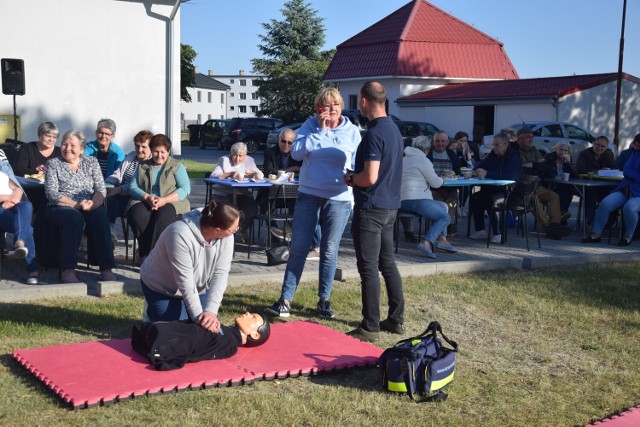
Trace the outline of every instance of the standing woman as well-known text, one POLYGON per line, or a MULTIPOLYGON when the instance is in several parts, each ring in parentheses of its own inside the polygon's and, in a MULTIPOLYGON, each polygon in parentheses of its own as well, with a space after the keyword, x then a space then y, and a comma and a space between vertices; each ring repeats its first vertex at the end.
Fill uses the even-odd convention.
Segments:
POLYGON ((169 321, 189 318, 207 329, 217 332, 219 327, 217 315, 227 285, 227 281, 233 256, 234 240, 233 234, 238 230, 240 213, 235 207, 225 202, 213 200, 202 212, 194 210, 183 215, 181 219, 168 226, 159 239, 140 269, 140 276, 143 293, 147 304, 147 316, 150 321, 169 321))
POLYGON ((188 212, 190 207, 187 197, 190 193, 190 184, 187 172, 183 164, 170 156, 171 142, 169 138, 162 134, 157 134, 150 139, 151 159, 140 163, 129 189, 132 199, 127 215, 129 223, 133 225, 138 240, 140 261, 144 259, 155 245, 162 231, 170 224, 176 220, 178 215, 188 212))
POLYGON ((84 231, 88 235, 89 253, 93 253, 101 272, 101 280, 106 281, 117 280, 112 271, 115 264, 106 209, 103 204, 106 191, 99 163, 96 158, 82 156, 85 149, 85 138, 82 131, 74 129, 66 132, 62 137, 61 150, 61 157, 50 159, 46 165, 45 192, 48 204, 44 212, 44 220, 49 227, 60 231, 61 241, 61 278, 64 283, 78 282, 75 272, 78 251, 84 231))
POLYGON ((317 115, 308 119, 298 130, 291 152, 292 159, 303 161, 300 172, 300 185, 292 225, 292 238, 290 255, 285 272, 280 299, 266 310, 271 314, 284 317, 290 316, 291 302, 301 277, 317 224, 321 226, 319 282, 317 311, 320 317, 330 318, 334 316, 329 300, 335 274, 339 245, 351 211, 353 198, 351 188, 345 183, 343 178, 348 169, 354 169, 356 151, 361 139, 358 128, 341 114, 344 103, 338 89, 330 87, 321 89, 315 100, 317 115))

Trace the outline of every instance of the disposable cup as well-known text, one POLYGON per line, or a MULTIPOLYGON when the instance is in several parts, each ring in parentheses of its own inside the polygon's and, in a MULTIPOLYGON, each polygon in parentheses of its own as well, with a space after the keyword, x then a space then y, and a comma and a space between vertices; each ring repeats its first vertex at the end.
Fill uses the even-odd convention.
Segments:
POLYGON ((563 173, 563 179, 564 181, 568 181, 570 178, 570 173, 563 173))

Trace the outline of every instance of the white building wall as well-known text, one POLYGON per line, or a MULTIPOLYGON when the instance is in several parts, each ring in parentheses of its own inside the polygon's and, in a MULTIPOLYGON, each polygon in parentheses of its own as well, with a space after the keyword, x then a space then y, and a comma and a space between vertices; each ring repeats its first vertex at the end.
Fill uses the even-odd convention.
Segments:
POLYGON ((495 106, 494 125, 495 134, 501 129, 525 121, 552 121, 556 120, 555 115, 555 109, 551 103, 517 103, 499 104, 495 106))
POLYGON ((189 123, 196 123, 201 124, 210 119, 227 119, 227 91, 207 89, 205 88, 188 88, 187 90, 191 97, 191 103, 181 101, 181 118, 189 123), (200 97, 197 96, 200 91, 200 97))
MULTIPOLYGON (((62 133, 71 128, 78 128, 84 131, 89 141, 95 139, 95 125, 100 118, 112 118, 117 124, 116 142, 127 152, 133 149, 133 137, 140 129, 148 129, 155 133, 170 133, 171 141, 180 141, 180 66, 180 16, 178 11, 173 24, 173 51, 170 66, 174 71, 171 86, 173 97, 169 102, 168 91, 167 39, 169 32, 169 17, 174 6, 166 1, 155 5, 153 1, 78 0, 44 1, 40 0, 4 0, 2 4, 2 24, 0 28, 0 57, 24 59, 25 65, 26 95, 17 97, 18 113, 21 117, 23 141, 36 140, 38 124, 46 120, 56 122, 62 133)), ((0 114, 13 114, 13 96, 0 95, 0 114)), ((180 143, 175 145, 174 153, 179 155, 180 143)))
POLYGON ((211 75, 211 77, 231 87, 227 94, 226 117, 230 119, 238 117, 256 117, 256 113, 259 109, 261 104, 260 98, 254 99, 254 92, 257 97, 258 86, 253 83, 263 78, 263 76, 257 75, 247 75, 240 73, 237 75, 211 75), (241 112, 242 107, 245 107, 245 112, 241 112), (245 85, 241 84, 244 79, 245 85), (245 99, 241 98, 244 93, 245 99))

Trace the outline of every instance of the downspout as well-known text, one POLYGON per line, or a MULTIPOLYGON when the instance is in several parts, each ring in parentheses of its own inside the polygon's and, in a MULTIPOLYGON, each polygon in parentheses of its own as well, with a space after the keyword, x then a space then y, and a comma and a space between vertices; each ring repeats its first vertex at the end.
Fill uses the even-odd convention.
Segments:
POLYGON ((559 100, 558 96, 554 96, 552 99, 552 105, 554 108, 554 121, 559 121, 559 100))
MULTIPOLYGON (((174 96, 175 96, 173 87, 174 73, 173 61, 174 53, 174 40, 175 36, 174 25, 174 18, 177 13, 182 0, 176 0, 169 18, 170 22, 169 21, 168 53, 168 65, 167 88, 166 88, 168 96, 167 102, 166 134, 173 140, 174 121, 173 123, 174 101, 174 96)), ((178 148, 181 144, 177 144, 178 148)))

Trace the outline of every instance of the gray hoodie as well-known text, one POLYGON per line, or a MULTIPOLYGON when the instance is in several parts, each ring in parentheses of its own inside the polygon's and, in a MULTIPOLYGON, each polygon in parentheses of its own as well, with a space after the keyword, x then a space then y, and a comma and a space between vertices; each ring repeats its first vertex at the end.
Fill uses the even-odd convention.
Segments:
POLYGON ((167 227, 148 256, 144 261, 140 270, 140 277, 146 286, 155 291, 173 297, 183 297, 189 315, 194 322, 204 310, 217 315, 227 284, 228 276, 233 255, 234 241, 233 235, 220 239, 215 239, 211 242, 206 242, 199 228, 201 214, 200 210, 193 210, 184 214, 181 220, 175 222, 167 227), (205 309, 200 305, 199 294, 208 291, 208 295, 205 309))

